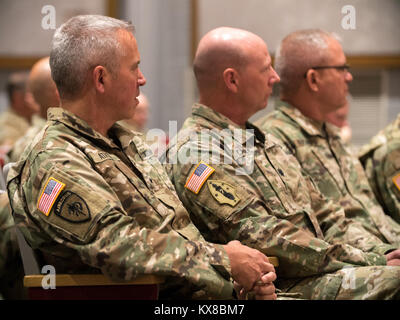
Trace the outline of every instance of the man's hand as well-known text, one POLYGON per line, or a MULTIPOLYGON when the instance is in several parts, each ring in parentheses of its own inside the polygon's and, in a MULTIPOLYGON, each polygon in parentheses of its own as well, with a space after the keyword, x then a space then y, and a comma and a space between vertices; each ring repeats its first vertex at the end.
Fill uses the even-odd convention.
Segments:
POLYGON ((400 266, 400 249, 397 249, 387 254, 386 255, 387 265, 390 266, 400 266))
MULTIPOLYGON (((267 257, 259 251, 243 245, 238 241, 235 240, 230 242, 224 246, 230 260, 233 279, 243 287, 245 291, 251 291, 259 280, 264 282, 261 277, 271 272, 275 274, 275 270, 272 264, 270 264, 267 257)), ((261 289, 260 295, 266 294, 261 289)))
MULTIPOLYGON (((275 293, 275 287, 273 283, 276 279, 276 272, 268 272, 267 274, 263 275, 259 281, 258 280, 252 292, 256 293, 255 294, 255 299, 260 300, 276 300, 277 296, 275 293)), ((248 292, 238 283, 235 280, 234 287, 236 292, 239 300, 246 300, 248 292)))
POLYGON ((275 300, 277 299, 277 295, 275 293, 275 287, 273 283, 273 281, 275 281, 277 277, 275 272, 268 272, 261 277, 261 280, 258 281, 253 289, 254 293, 255 291, 256 299, 259 300, 275 300))

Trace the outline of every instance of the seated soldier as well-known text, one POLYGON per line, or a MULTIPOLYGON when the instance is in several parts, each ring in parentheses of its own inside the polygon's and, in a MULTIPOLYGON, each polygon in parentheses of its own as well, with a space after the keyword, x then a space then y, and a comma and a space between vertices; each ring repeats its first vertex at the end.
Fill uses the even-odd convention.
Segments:
POLYGON ((391 216, 396 221, 400 224, 400 113, 395 120, 382 130, 366 145, 361 148, 359 152, 359 158, 364 167, 367 177, 376 197, 387 215, 391 216))
POLYGON ((55 30, 50 57, 51 72, 60 96, 60 108, 49 108, 48 121, 43 130, 34 139, 8 174, 8 190, 17 225, 32 248, 40 253, 43 263, 53 265, 58 273, 102 273, 113 280, 128 281, 145 274, 165 276, 167 281, 161 287, 160 298, 209 298, 232 299, 233 287, 231 276, 248 291, 253 290, 257 298, 276 299, 273 282, 276 276, 273 268, 265 255, 236 241, 223 245, 207 243, 190 220, 162 166, 147 148, 139 136, 114 123, 131 117, 138 102, 139 88, 147 82, 139 68, 140 56, 131 24, 108 17, 90 15, 73 17, 55 30))
POLYGON ((28 72, 16 72, 11 74, 8 80, 7 87, 7 92, 10 103, 10 107, 5 111, 0 114, 0 146, 11 148, 14 143, 28 130, 31 124, 32 116, 38 112, 38 106, 34 100, 31 93, 27 90, 26 85, 28 77, 28 72))
POLYGON ((277 109, 257 122, 261 129, 272 134, 291 150, 305 171, 317 185, 322 194, 327 198, 341 205, 344 209, 347 217, 359 222, 371 233, 386 243, 400 247, 400 225, 385 214, 374 196, 362 167, 357 158, 342 141, 339 129, 327 122, 331 112, 341 109, 346 103, 348 92, 348 85, 353 79, 346 63, 346 58, 341 45, 333 34, 320 30, 300 30, 292 33, 285 37, 280 44, 276 59, 277 72, 281 75, 280 93, 282 101, 277 109))
POLYGON ((199 92, 199 102, 193 106, 192 114, 185 122, 177 137, 172 139, 166 154, 165 165, 180 198, 190 213, 192 219, 207 240, 223 243, 233 240, 238 240, 265 253, 279 257, 278 277, 274 285, 286 293, 300 292, 304 299, 400 299, 400 251, 394 246, 385 243, 364 229, 360 224, 345 217, 343 210, 329 202, 322 196, 307 177, 302 175, 302 169, 294 156, 274 137, 265 133, 247 121, 253 114, 265 107, 273 86, 280 78, 273 69, 266 44, 261 38, 245 30, 230 28, 217 28, 206 34, 200 41, 194 61, 194 70, 199 92))
POLYGON ((44 57, 34 64, 30 72, 28 80, 28 86, 29 90, 32 94, 34 99, 39 106, 39 114, 32 116, 32 125, 23 136, 16 141, 8 155, 11 162, 16 162, 26 147, 40 131, 46 123, 47 115, 47 110, 51 107, 55 107, 59 106, 59 95, 55 84, 51 77, 51 71, 49 63, 49 57, 44 57))

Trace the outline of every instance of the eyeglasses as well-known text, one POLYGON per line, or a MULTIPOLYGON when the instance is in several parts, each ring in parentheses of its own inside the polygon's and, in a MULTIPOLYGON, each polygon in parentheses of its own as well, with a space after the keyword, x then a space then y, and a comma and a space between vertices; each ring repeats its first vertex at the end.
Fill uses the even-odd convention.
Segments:
POLYGON ((350 68, 350 65, 346 64, 338 66, 318 66, 309 68, 304 75, 304 79, 305 77, 306 79, 308 70, 312 69, 316 70, 321 69, 335 69, 348 72, 350 68))

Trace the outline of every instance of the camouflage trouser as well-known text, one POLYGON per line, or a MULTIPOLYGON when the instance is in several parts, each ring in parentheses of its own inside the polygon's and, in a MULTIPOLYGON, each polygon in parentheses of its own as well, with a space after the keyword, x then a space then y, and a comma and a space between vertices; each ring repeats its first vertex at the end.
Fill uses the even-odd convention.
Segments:
POLYGON ((340 300, 376 300, 391 299, 400 300, 400 267, 382 266, 371 266, 365 267, 345 268, 334 273, 303 279, 289 287, 287 281, 285 287, 289 289, 282 290, 289 293, 301 293, 301 299, 313 299, 320 300, 324 299, 331 300, 335 299, 340 300))

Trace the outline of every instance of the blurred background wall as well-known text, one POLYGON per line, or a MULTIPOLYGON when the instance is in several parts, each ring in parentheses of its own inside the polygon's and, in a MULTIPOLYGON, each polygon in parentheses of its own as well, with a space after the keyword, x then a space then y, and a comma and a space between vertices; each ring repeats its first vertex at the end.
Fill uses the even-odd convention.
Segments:
MULTIPOLYGON (((190 112, 191 106, 196 99, 196 90, 191 69, 191 62, 198 40, 208 31, 217 26, 229 26, 243 28, 259 34, 267 43, 272 56, 278 43, 287 33, 304 28, 320 28, 336 32, 342 39, 344 50, 352 67, 353 81, 350 87, 351 98, 350 123, 353 129, 353 143, 359 145, 364 143, 381 128, 394 119, 400 111, 400 38, 398 34, 400 27, 400 0, 246 0, 84 0, 17 0, 0 0, 0 110, 6 109, 8 103, 4 90, 7 77, 12 70, 28 68, 40 57, 49 54, 53 29, 44 29, 41 24, 46 15, 42 10, 44 6, 52 5, 56 13, 56 28, 74 14, 103 14, 132 21, 136 28, 136 35, 141 55, 141 68, 147 79, 147 85, 141 89, 150 99, 150 113, 149 128, 169 129, 169 121, 176 120, 179 128, 190 112), (344 29, 343 20, 349 12, 342 12, 343 7, 350 5, 355 9, 355 29, 344 29)), ((273 109, 276 92, 266 110, 254 115, 253 120, 273 109)))

